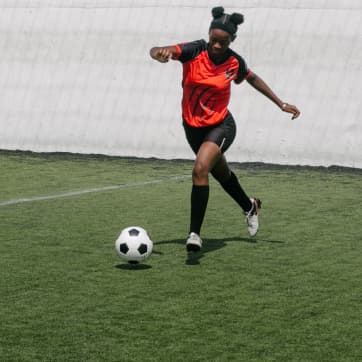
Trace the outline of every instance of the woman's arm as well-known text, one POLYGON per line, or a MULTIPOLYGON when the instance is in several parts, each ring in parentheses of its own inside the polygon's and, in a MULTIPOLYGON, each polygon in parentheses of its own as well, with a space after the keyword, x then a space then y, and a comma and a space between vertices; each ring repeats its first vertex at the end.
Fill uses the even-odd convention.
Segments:
POLYGON ((275 103, 282 111, 287 112, 293 114, 292 119, 293 119, 297 118, 300 114, 300 112, 296 106, 283 102, 259 76, 254 73, 252 73, 247 79, 248 83, 275 103))
POLYGON ((162 63, 165 63, 169 61, 169 59, 178 55, 178 52, 175 46, 167 46, 163 47, 154 47, 150 49, 150 56, 154 59, 162 63))

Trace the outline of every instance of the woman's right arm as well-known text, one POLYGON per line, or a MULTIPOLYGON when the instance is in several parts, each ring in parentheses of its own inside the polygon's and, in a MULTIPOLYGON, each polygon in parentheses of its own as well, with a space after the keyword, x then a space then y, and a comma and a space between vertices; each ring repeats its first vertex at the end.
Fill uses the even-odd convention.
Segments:
POLYGON ((176 47, 174 46, 167 46, 163 47, 154 47, 150 49, 150 56, 154 59, 162 63, 164 63, 168 62, 170 58, 174 58, 178 55, 178 51, 176 47))

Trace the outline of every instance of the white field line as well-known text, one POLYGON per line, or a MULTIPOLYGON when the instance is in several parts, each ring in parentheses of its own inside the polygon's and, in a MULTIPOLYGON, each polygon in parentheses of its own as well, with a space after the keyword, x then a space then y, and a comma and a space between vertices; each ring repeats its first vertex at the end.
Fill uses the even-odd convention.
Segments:
POLYGON ((129 188, 148 185, 153 184, 166 183, 170 182, 183 180, 191 177, 184 175, 182 176, 177 176, 166 179, 159 179, 140 182, 125 184, 113 185, 86 189, 75 191, 66 192, 57 194, 48 195, 36 196, 25 198, 14 199, 6 201, 0 201, 0 207, 18 204, 23 203, 39 201, 56 199, 77 196, 92 193, 102 192, 112 190, 129 188))

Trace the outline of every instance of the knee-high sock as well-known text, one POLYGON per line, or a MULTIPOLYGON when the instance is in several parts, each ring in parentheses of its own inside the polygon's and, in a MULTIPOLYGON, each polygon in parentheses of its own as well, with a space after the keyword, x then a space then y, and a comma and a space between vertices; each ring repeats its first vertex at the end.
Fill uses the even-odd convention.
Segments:
POLYGON ((207 206, 209 195, 209 185, 201 186, 193 185, 191 195, 191 215, 190 228, 190 232, 194 232, 200 235, 200 232, 207 206))
POLYGON ((250 199, 242 188, 235 174, 231 171, 231 176, 227 181, 220 183, 223 188, 239 205, 245 212, 247 212, 251 210, 252 206, 250 199))

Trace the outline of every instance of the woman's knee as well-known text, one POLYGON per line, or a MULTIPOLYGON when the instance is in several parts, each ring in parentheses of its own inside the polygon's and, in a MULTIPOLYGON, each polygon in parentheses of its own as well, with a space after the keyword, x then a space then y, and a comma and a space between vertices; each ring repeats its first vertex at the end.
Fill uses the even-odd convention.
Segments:
POLYGON ((194 164, 193 171, 193 178, 194 182, 201 185, 208 183, 208 174, 209 172, 219 160, 221 153, 218 145, 210 141, 207 141, 203 143, 198 151, 196 159, 194 164))
POLYGON ((194 165, 193 169, 192 174, 193 179, 200 180, 209 178, 208 177, 209 169, 209 165, 203 161, 201 160, 196 159, 194 165))

